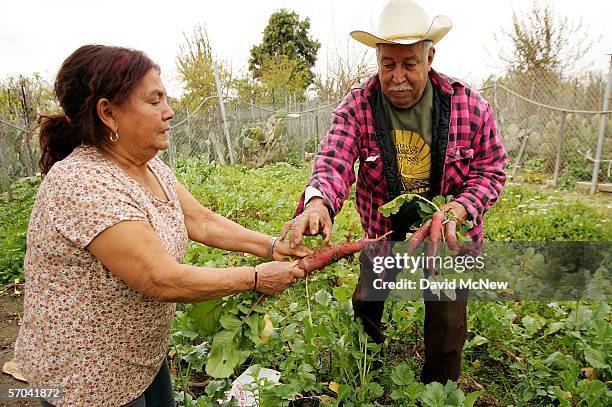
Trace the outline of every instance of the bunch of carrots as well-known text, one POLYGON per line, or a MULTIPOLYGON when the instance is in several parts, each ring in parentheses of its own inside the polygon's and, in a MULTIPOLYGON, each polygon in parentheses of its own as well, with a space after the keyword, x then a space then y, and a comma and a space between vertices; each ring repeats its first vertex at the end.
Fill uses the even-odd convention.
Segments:
MULTIPOLYGON (((407 255, 412 255, 425 239, 429 235, 429 244, 427 248, 427 256, 435 256, 438 252, 439 246, 441 241, 445 241, 449 249, 456 252, 462 251, 463 249, 457 240, 456 233, 456 222, 456 218, 449 212, 435 211, 432 218, 428 220, 414 232, 408 241, 408 246, 407 255), (446 235, 443 231, 446 226, 446 235)), ((376 239, 363 239, 330 246, 309 256, 302 258, 297 265, 306 273, 320 270, 329 265, 343 258, 356 253, 362 250, 370 243, 384 239, 386 235, 376 239)))

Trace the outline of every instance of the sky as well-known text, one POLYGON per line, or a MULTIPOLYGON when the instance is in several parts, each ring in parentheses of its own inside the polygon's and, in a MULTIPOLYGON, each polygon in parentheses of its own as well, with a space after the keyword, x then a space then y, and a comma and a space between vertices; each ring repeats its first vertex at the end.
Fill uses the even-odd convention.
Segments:
MULTIPOLYGON (((3 0, 0 5, 3 14, 0 26, 0 81, 10 75, 40 73, 51 82, 65 57, 80 46, 89 43, 124 46, 143 50, 161 66, 163 79, 170 95, 179 96, 182 88, 176 72, 176 57, 185 35, 189 35, 198 23, 206 27, 216 59, 230 64, 234 73, 246 72, 250 48, 259 43, 270 15, 279 8, 286 8, 311 19, 311 36, 321 42, 316 70, 324 72, 336 56, 360 55, 369 49, 349 37, 350 31, 360 29, 375 32, 380 12, 386 0, 224 0, 220 1, 98 0, 3 0)), ((442 72, 476 84, 486 76, 502 72, 504 67, 498 60, 499 49, 507 46, 499 37, 503 30, 509 28, 513 10, 528 11, 534 0, 419 0, 430 17, 440 14, 448 16, 454 27, 436 46, 437 51, 433 67, 442 72)), ((612 49, 612 0, 550 0, 547 4, 553 5, 556 14, 577 22, 581 20, 593 43, 579 67, 607 71, 612 49)), ((568 67, 575 67, 575 61, 567 61, 568 67)))

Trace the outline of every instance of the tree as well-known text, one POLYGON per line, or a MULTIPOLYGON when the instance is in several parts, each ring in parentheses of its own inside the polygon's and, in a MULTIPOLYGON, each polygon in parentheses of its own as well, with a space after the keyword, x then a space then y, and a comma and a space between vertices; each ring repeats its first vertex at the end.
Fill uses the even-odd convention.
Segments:
MULTIPOLYGON (((180 46, 176 61, 179 77, 183 83, 184 91, 180 101, 175 109, 181 116, 194 111, 206 98, 217 95, 213 64, 213 53, 205 27, 197 24, 191 36, 184 35, 185 42, 180 46)), ((184 123, 181 128, 183 135, 181 143, 174 143, 174 147, 178 154, 211 154, 211 148, 213 148, 219 162, 223 163, 224 146, 220 141, 222 134, 214 131, 213 123, 220 119, 219 114, 199 114, 200 120, 196 119, 184 123)), ((232 74, 223 62, 217 62, 218 74, 222 89, 222 96, 225 97, 232 92, 232 74)), ((200 113, 212 110, 218 106, 217 98, 209 101, 201 107, 200 113)))
POLYGON ((303 97, 304 90, 308 85, 305 72, 299 69, 297 61, 289 58, 285 54, 266 57, 262 64, 261 71, 261 75, 257 81, 247 76, 234 82, 239 98, 252 101, 254 103, 278 106, 285 106, 288 97, 303 97))
MULTIPOLYGON (((177 57, 177 68, 179 76, 183 83, 185 91, 181 102, 183 106, 189 109, 193 109, 205 98, 209 96, 216 95, 216 88, 213 69, 213 60, 212 51, 206 30, 203 26, 197 25, 194 29, 193 33, 191 37, 184 35, 185 42, 179 48, 179 53, 177 57)), ((223 63, 218 63, 218 70, 223 89, 227 92, 229 88, 228 84, 231 82, 232 74, 223 63)))
POLYGON ((0 81, 0 113, 5 120, 16 120, 20 122, 20 126, 24 127, 28 124, 35 124, 39 114, 43 114, 55 112, 58 108, 58 105, 54 98, 53 91, 53 85, 49 83, 41 77, 39 73, 34 73, 30 78, 23 75, 8 77, 0 81))
POLYGON ((321 101, 338 102, 343 98, 351 88, 359 84, 369 77, 376 73, 376 66, 368 63, 369 55, 368 50, 355 53, 353 49, 347 48, 345 52, 343 53, 337 51, 329 57, 327 63, 327 69, 317 75, 314 80, 314 87, 318 97, 321 101))
POLYGON ((298 14, 282 8, 272 14, 267 25, 264 30, 262 43, 251 48, 251 57, 249 61, 249 69, 255 79, 262 79, 273 67, 275 62, 283 62, 281 56, 285 56, 288 61, 292 61, 291 73, 288 80, 300 82, 300 90, 302 91, 313 82, 314 75, 311 70, 315 65, 320 43, 309 36, 310 23, 308 18, 300 20, 298 14))
POLYGON ((572 66, 577 61, 582 58, 592 43, 588 38, 580 20, 576 23, 572 22, 567 18, 555 16, 552 5, 541 5, 534 1, 530 11, 526 14, 520 14, 513 10, 512 24, 511 29, 502 31, 503 36, 511 42, 511 50, 502 50, 499 57, 508 65, 509 71, 523 73, 527 71, 554 74, 561 76, 563 67, 568 65, 568 60, 572 66))
POLYGON ((37 72, 30 77, 20 75, 16 77, 8 77, 0 82, 0 118, 13 126, 0 123, 1 128, 0 133, 0 178, 7 180, 13 177, 36 174, 37 168, 37 130, 36 126, 39 115, 56 113, 60 108, 53 95, 53 86, 42 78, 37 72), (29 130, 26 132, 20 131, 19 128, 29 130))

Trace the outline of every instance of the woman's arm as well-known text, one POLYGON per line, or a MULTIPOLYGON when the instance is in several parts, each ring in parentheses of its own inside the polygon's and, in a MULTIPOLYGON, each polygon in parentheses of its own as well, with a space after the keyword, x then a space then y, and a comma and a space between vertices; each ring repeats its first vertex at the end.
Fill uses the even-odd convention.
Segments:
MULTIPOLYGON (((142 221, 123 221, 107 229, 98 235, 86 248, 116 276, 124 281, 133 289, 156 300, 170 302, 194 302, 221 297, 250 290, 255 288, 255 269, 251 267, 238 267, 221 269, 202 267, 180 264, 171 257, 149 224, 142 221)), ((258 266, 258 277, 257 290, 268 294, 278 294, 293 283, 295 279, 303 276, 303 272, 298 268, 296 262, 273 262, 258 266)))
MULTIPOLYGON (((249 253, 261 257, 267 257, 271 236, 250 230, 220 215, 216 214, 209 209, 201 205, 183 185, 177 182, 176 189, 183 212, 188 235, 191 240, 210 246, 226 250, 249 253)), ((294 250, 289 247, 288 242, 277 241, 274 247, 274 258, 279 259, 285 256, 303 257, 312 253, 310 249, 302 245, 296 246, 294 250)))

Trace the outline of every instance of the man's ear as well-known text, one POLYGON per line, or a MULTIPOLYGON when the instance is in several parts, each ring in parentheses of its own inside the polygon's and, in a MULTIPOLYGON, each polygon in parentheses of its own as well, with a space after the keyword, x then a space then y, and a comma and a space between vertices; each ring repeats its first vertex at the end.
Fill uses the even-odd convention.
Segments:
POLYGON ((428 71, 432 69, 431 68, 434 58, 435 54, 435 48, 432 46, 428 51, 428 71))
POLYGON ((115 132, 117 129, 117 124, 112 111, 112 106, 109 100, 105 98, 98 99, 96 106, 97 114, 100 119, 111 131, 115 132))

